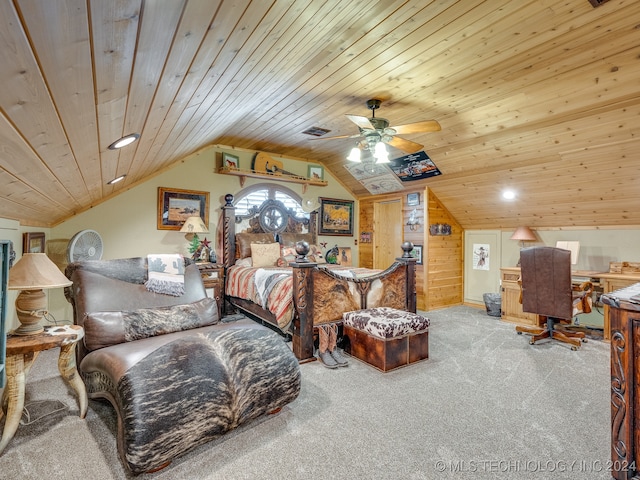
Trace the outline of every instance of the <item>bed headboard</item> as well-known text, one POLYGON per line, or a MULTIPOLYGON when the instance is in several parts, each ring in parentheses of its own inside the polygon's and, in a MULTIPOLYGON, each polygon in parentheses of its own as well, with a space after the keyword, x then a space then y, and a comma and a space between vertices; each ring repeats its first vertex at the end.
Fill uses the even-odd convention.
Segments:
POLYGON ((261 243, 268 241, 277 242, 284 246, 294 246, 296 242, 302 240, 306 241, 311 245, 315 245, 317 240, 316 230, 317 212, 311 212, 309 218, 297 217, 292 209, 287 208, 283 203, 277 200, 267 200, 258 207, 254 207, 245 215, 236 215, 232 194, 226 194, 225 199, 225 204, 222 208, 223 212, 223 262, 226 267, 233 265, 237 258, 241 258, 242 254, 236 246, 236 235, 240 234, 253 236, 264 239, 261 243))

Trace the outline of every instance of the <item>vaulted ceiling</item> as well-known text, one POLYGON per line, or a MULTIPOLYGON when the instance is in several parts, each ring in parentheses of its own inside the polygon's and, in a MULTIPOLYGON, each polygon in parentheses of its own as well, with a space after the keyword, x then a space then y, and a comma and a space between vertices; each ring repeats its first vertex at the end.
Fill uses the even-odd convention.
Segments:
MULTIPOLYGON (((384 1, 328 0, 288 1, 268 0, 6 0, 0 4, 0 217, 18 219, 25 225, 52 226, 112 196, 207 145, 220 144, 305 159, 329 168, 358 198, 371 193, 344 168, 355 139, 317 140, 301 132, 313 126, 331 130, 327 136, 351 136, 359 131, 346 114, 369 116, 365 103, 370 97, 384 100, 376 115, 388 118, 393 126, 435 118, 443 128, 440 132, 407 134, 403 138, 422 144, 443 175, 407 184, 412 188, 427 185, 464 228, 508 228, 523 224, 538 227, 640 225, 640 1, 610 0, 594 9, 589 0, 394 0, 384 1), (116 139, 133 131, 141 134, 139 142, 118 151, 106 148, 116 139), (517 199, 505 203, 500 194, 506 187, 516 191, 517 199), (127 179, 110 187, 106 182, 124 173, 127 179)), ((392 149, 391 157, 404 154, 392 149)))

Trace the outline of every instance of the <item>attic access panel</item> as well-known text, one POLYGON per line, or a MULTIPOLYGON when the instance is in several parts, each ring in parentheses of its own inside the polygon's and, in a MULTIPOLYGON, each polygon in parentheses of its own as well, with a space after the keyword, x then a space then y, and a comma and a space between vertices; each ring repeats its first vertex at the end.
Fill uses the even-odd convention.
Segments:
POLYGON ((440 175, 442 174, 424 150, 416 153, 410 154, 391 160, 389 166, 395 175, 403 182, 418 180, 440 175))

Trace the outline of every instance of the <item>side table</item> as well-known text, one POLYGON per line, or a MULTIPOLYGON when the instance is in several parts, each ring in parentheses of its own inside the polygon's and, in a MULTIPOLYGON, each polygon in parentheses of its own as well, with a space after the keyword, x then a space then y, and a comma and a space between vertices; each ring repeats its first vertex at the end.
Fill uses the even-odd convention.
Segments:
POLYGON ((197 264, 206 290, 211 292, 210 296, 216 300, 218 309, 219 319, 222 319, 224 312, 224 276, 225 274, 224 265, 215 263, 204 262, 197 264))
POLYGON ((6 349, 6 370, 7 384, 4 390, 1 403, 2 409, 0 416, 6 415, 5 425, 0 442, 0 455, 17 430, 24 406, 26 378, 39 352, 53 348, 60 347, 60 353, 58 361, 58 368, 62 377, 72 388, 77 393, 80 411, 80 418, 85 418, 88 406, 88 399, 85 386, 77 371, 75 357, 75 344, 84 337, 84 329, 80 326, 74 325, 46 326, 43 333, 32 335, 13 335, 10 331, 7 336, 6 349))

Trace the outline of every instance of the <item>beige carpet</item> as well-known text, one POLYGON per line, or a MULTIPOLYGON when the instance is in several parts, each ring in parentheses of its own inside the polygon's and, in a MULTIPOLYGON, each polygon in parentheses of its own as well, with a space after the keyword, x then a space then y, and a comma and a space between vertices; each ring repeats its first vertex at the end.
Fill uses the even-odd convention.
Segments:
MULTIPOLYGON (((317 362, 302 365, 303 381, 301 396, 277 415, 262 418, 175 460, 168 468, 153 475, 141 475, 140 479, 394 479, 610 479, 606 466, 610 458, 609 343, 591 340, 576 352, 556 342, 533 347, 509 325, 472 308, 456 307, 426 314, 431 319, 429 360, 384 374, 352 358, 350 367, 331 371, 317 362)), ((86 420, 79 420, 76 400, 57 375, 56 351, 42 353, 31 372, 27 386, 28 402, 45 400, 38 408, 55 410, 60 399, 68 408, 20 428, 0 459, 0 479, 127 479, 117 456, 114 433, 116 420, 109 404, 91 401, 86 420)))

